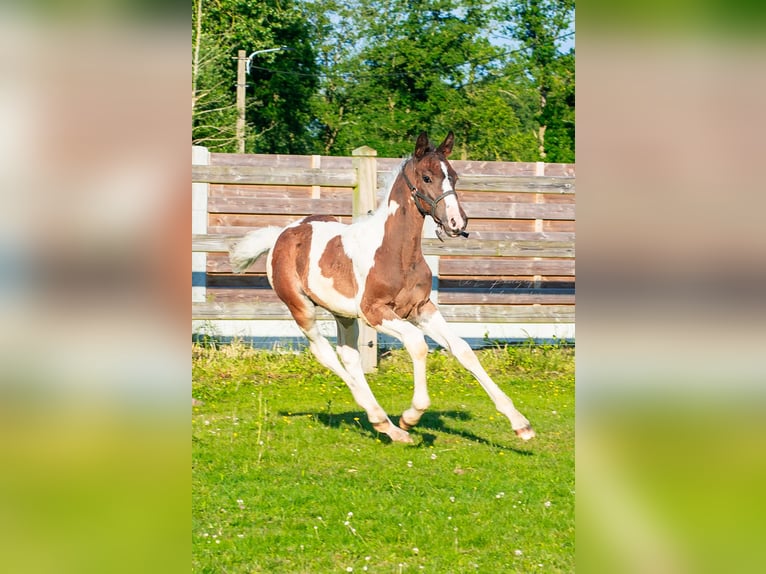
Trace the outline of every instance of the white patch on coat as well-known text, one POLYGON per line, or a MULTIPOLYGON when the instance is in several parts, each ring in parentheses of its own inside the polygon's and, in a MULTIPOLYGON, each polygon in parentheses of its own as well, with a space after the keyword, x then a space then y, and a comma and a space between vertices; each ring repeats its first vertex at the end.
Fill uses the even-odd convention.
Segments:
POLYGON ((328 243, 332 238, 342 234, 349 227, 337 222, 321 222, 315 221, 310 223, 312 228, 311 245, 309 255, 309 262, 308 285, 311 290, 332 312, 352 317, 357 315, 357 306, 354 298, 347 297, 336 290, 332 278, 323 275, 319 266, 319 262, 323 255, 328 243))
POLYGON ((342 236, 343 249, 353 262, 358 287, 357 298, 357 305, 361 305, 361 300, 369 273, 374 264, 375 254, 384 241, 385 225, 388 218, 398 211, 399 205, 394 201, 389 201, 380 205, 376 211, 371 215, 355 222, 346 228, 342 236))

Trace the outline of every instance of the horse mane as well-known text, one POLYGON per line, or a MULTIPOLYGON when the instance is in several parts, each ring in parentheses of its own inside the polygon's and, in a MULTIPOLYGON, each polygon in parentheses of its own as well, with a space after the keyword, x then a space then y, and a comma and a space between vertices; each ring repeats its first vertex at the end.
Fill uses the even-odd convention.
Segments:
POLYGON ((410 160, 411 156, 404 157, 401 163, 389 173, 385 180, 383 187, 378 192, 376 198, 378 205, 378 209, 387 204, 395 181, 403 169, 405 164, 410 160))

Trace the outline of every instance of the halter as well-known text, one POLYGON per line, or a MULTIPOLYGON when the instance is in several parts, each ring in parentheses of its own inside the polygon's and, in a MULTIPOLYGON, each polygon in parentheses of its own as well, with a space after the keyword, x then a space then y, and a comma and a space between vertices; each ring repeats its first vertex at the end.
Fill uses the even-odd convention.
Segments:
POLYGON ((452 189, 439 195, 435 200, 421 193, 410 181, 405 173, 406 163, 401 172, 406 184, 410 190, 415 204, 418 210, 423 216, 430 215, 435 220, 438 225, 442 226, 442 221, 435 215, 436 205, 450 195, 457 195, 454 189, 452 189), (421 206, 416 199, 419 199, 426 202, 431 208, 431 212, 426 212, 421 206))

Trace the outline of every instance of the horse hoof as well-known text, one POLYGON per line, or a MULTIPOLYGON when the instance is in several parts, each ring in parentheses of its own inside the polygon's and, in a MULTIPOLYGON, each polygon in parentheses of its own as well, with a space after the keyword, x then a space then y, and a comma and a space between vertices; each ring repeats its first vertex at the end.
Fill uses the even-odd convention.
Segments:
POLYGON ((402 415, 399 420, 399 426, 402 430, 407 431, 411 430, 414 426, 416 426, 419 421, 417 419, 416 421, 411 423, 407 421, 404 417, 404 415, 402 415))
POLYGON ((395 442, 399 442, 407 444, 411 444, 414 442, 411 436, 404 430, 394 425, 392 425, 387 433, 391 440, 395 442))
POLYGON ((522 439, 522 440, 527 441, 535 437, 536 436, 534 430, 529 426, 523 428, 515 430, 516 435, 522 439))
POLYGON ((406 431, 398 427, 388 420, 382 423, 374 423, 373 426, 378 432, 388 435, 393 442, 398 442, 412 444, 414 441, 406 431))

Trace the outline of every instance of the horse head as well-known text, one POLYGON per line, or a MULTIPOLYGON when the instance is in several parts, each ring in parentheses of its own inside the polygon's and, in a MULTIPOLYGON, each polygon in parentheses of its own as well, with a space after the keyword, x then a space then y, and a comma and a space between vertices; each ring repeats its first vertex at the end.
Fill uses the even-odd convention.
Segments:
POLYGON ((468 219, 460 204, 455 188, 457 175, 447 159, 452 151, 455 135, 450 131, 442 143, 435 149, 430 142, 426 133, 422 131, 417 139, 414 153, 411 160, 411 178, 402 170, 406 182, 412 194, 412 198, 421 215, 430 215, 442 231, 452 237, 467 235, 464 231, 468 223, 468 219))

